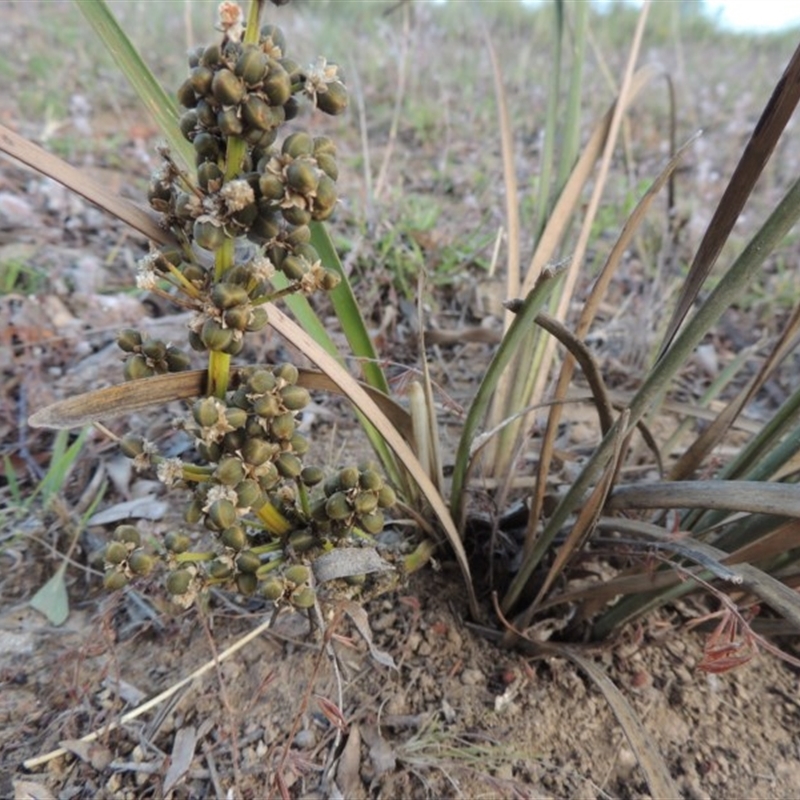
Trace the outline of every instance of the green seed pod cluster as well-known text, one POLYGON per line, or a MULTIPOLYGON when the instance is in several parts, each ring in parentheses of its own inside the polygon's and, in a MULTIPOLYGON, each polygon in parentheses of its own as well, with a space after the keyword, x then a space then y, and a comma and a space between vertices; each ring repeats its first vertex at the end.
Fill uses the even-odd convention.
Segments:
POLYGON ((144 550, 141 545, 141 537, 137 529, 130 525, 121 525, 115 529, 112 540, 107 544, 103 554, 106 570, 104 577, 104 584, 106 588, 113 590, 121 589, 136 577, 144 577, 150 574, 156 566, 157 558, 144 550))
POLYGON ((304 610, 313 607, 316 600, 316 594, 310 582, 311 572, 309 568, 302 564, 293 564, 284 569, 282 574, 278 575, 271 574, 260 584, 259 591, 264 598, 275 603, 287 602, 299 610, 304 610))
POLYGON ((337 201, 335 182, 338 175, 335 147, 327 137, 311 138, 306 132, 289 135, 279 150, 275 146, 281 125, 298 114, 298 96, 307 95, 326 113, 340 113, 347 105, 347 94, 336 66, 322 60, 305 70, 286 56, 286 39, 279 29, 268 24, 261 29, 258 43, 244 43, 226 34, 222 42, 195 49, 189 56, 189 75, 176 93, 184 112, 179 127, 194 149, 197 173, 191 187, 169 160, 151 182, 148 194, 151 205, 167 217, 168 224, 205 250, 215 251, 228 239, 246 235, 258 243, 267 243, 288 230, 331 216, 337 201), (230 138, 243 141, 247 149, 233 179, 226 163, 230 138))
POLYGON ((124 329, 118 334, 117 343, 120 348, 125 354, 123 371, 126 380, 132 380, 170 372, 176 372, 187 370, 190 365, 189 356, 176 346, 154 338, 145 338, 137 331, 133 329, 124 329))
POLYGON ((375 469, 366 466, 360 469, 355 467, 346 467, 324 482, 324 498, 317 501, 312 510, 313 517, 322 530, 338 537, 345 535, 355 526, 372 535, 380 534, 384 525, 384 511, 396 503, 395 492, 375 469))
MULTIPOLYGON (((148 188, 148 199, 171 234, 172 244, 160 250, 153 247, 140 263, 137 286, 162 296, 168 287, 182 307, 194 311, 187 339, 192 350, 211 353, 209 373, 220 392, 195 400, 178 427, 194 437, 196 458, 185 460, 160 456, 153 445, 133 436, 124 437, 121 448, 139 470, 154 466, 161 481, 187 489, 185 523, 202 528, 202 551, 193 552, 193 537, 182 531, 167 532, 159 552, 167 573, 166 589, 176 603, 186 606, 210 586, 230 588, 308 609, 317 601, 309 568, 297 561, 312 562, 317 553, 359 529, 359 535, 381 531, 384 510, 394 503, 394 492, 372 468, 348 468, 326 482, 321 468, 305 463, 310 444, 298 426, 298 416, 311 400, 294 364, 238 370, 223 393, 227 357, 241 354, 246 334, 261 330, 268 322, 267 305, 290 291, 306 294, 334 289, 340 277, 324 267, 312 242, 311 223, 328 219, 337 207, 337 150, 330 138, 282 127, 296 116, 303 98, 325 113, 340 114, 347 107, 347 93, 337 66, 322 59, 305 69, 287 55, 285 36, 276 26, 264 25, 253 42, 254 31, 244 31, 236 4, 221 4, 219 40, 189 53, 189 74, 176 93, 183 110, 179 129, 194 151, 194 164, 187 172, 165 151, 148 188), (276 290, 272 281, 278 271, 290 282, 287 289, 276 290)), ((127 328, 118 335, 127 380, 188 369, 189 357, 171 345, 127 328)), ((134 528, 123 525, 105 550, 106 585, 115 589, 154 570, 158 558, 143 549, 134 528)))

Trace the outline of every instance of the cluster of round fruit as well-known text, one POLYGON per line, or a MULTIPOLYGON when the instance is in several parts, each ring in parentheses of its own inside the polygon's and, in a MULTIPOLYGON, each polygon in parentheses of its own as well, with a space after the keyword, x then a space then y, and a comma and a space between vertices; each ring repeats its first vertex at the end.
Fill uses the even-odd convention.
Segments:
POLYGON ((186 110, 180 120, 181 131, 194 147, 198 173, 190 185, 169 163, 153 177, 149 191, 150 204, 166 216, 171 229, 180 230, 202 248, 214 251, 227 239, 245 235, 259 243, 272 242, 287 225, 303 226, 314 220, 324 220, 332 214, 337 201, 335 182, 338 176, 335 147, 328 137, 315 137, 299 130, 286 138, 279 149, 274 147, 280 126, 298 113, 297 94, 309 94, 319 109, 335 115, 347 108, 347 94, 336 66, 323 61, 303 71, 297 63, 285 57, 285 42, 282 32, 273 26, 264 26, 258 44, 245 44, 229 38, 190 54, 190 75, 178 91, 178 99, 186 110), (241 163, 228 164, 228 141, 233 137, 246 143, 245 150, 236 152, 241 163))

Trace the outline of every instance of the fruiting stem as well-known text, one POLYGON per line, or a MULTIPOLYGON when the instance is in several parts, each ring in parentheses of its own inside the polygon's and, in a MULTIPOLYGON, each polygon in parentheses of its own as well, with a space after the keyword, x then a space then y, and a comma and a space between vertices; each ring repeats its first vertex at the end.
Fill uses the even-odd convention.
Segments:
POLYGON ((272 503, 266 502, 257 512, 257 514, 269 532, 275 535, 283 535, 288 533, 292 527, 290 523, 278 510, 272 503))

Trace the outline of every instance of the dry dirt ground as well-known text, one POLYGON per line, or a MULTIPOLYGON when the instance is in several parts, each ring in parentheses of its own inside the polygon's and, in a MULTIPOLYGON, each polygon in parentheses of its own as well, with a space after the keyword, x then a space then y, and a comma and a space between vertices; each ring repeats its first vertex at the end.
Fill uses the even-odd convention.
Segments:
MULTIPOLYGON (((228 655, 227 649, 272 618, 272 607, 232 595, 214 594, 206 607, 177 612, 168 606, 156 580, 113 595, 103 591, 93 554, 102 547, 115 523, 91 524, 74 540, 75 527, 104 480, 110 484, 101 509, 139 500, 134 516, 144 534, 168 530, 179 514, 157 483, 132 475, 128 464, 101 435, 93 432, 61 492, 45 510, 37 497, 18 514, 8 476, 19 475, 22 497, 29 495, 48 467, 53 435, 26 427, 27 414, 49 402, 121 379, 114 335, 123 325, 139 325, 168 339, 179 337, 185 320, 129 290, 135 260, 145 252, 145 243, 51 182, 3 158, 0 162, 0 262, 30 267, 25 293, 14 288, 0 299, 0 439, 5 457, 1 503, 6 512, 0 559, 0 797, 53 798, 401 797, 642 798, 650 796, 636 759, 602 694, 569 663, 556 659, 540 661, 499 649, 469 626, 458 572, 447 561, 366 604, 369 631, 354 608, 337 606, 319 618, 283 611, 268 628, 228 655), (53 627, 27 603, 66 558, 71 612, 63 627, 53 627), (123 715, 186 679, 179 689, 142 714, 126 720, 123 715), (62 746, 66 753, 40 759, 62 746)), ((632 704, 685 798, 789 798, 800 793, 800 671, 764 653, 724 675, 699 671, 705 636, 684 626, 704 608, 688 602, 626 632, 612 647, 591 652, 632 704)), ((68 132, 89 121, 90 145, 71 153, 108 186, 135 198, 151 165, 153 132, 137 118, 87 112, 78 101, 63 125, 68 132), (103 149, 114 132, 114 158, 103 149)), ((464 225, 483 220, 479 207, 495 198, 489 222, 502 213, 501 194, 464 194, 470 175, 456 171, 446 187, 425 176, 432 159, 414 130, 401 129, 394 168, 407 192, 442 191, 441 203, 464 225)), ((381 277, 363 288, 369 307, 397 305, 401 319, 373 318, 391 358, 407 364, 414 358, 413 308, 381 277)), ((352 422, 332 424, 340 410, 321 401, 314 421, 329 464, 345 449, 359 446, 352 422)), ((486 363, 488 345, 471 344, 450 355, 450 391, 458 402, 468 398, 464 364, 486 363)), ((433 297, 443 325, 474 301, 472 280, 433 297)), ((110 426, 118 434, 130 428, 166 442, 172 433, 163 415, 141 415, 110 426)), ((707 177, 697 194, 713 196, 720 173, 732 166, 704 161, 713 148, 707 144, 690 169, 707 177)), ((433 238, 419 230, 416 241, 433 261, 461 233, 444 222, 433 238)), ((264 336, 249 355, 258 361, 279 360, 289 352, 274 334, 264 336)), ((468 169, 475 142, 456 138, 448 144, 453 162, 468 169)), ((734 107, 736 139, 752 120, 757 97, 748 107, 734 107)), ((42 134, 8 107, 0 120, 30 135, 42 134)), ((356 159, 360 145, 355 122, 344 150, 356 159)), ((694 95, 692 113, 702 116, 708 94, 694 95)), ((355 169, 341 191, 360 191, 355 169)), ((748 323, 769 312, 754 304, 748 323)), ((379 156, 386 130, 373 131, 379 156)), ((2 34, 9 44, 16 32, 10 23, 2 34)))

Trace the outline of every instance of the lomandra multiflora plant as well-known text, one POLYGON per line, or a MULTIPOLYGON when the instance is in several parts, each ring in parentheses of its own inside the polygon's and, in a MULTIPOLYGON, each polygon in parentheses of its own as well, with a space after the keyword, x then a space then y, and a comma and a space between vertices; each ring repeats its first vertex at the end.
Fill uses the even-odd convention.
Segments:
MULTIPOLYGON (((339 276, 324 267, 311 241, 309 223, 328 219, 336 206, 336 148, 329 138, 284 128, 304 100, 330 115, 344 111, 348 97, 337 66, 322 58, 306 69, 289 57, 284 33, 273 25, 259 26, 260 3, 254 3, 246 25, 239 5, 225 1, 219 8, 219 39, 189 54, 189 75, 178 91, 181 130, 196 152, 196 169, 189 175, 163 150, 163 162, 150 183, 149 200, 176 241, 176 247, 153 248, 140 264, 138 287, 164 295, 195 313, 187 337, 192 349, 208 354, 207 392, 177 424, 195 439, 196 461, 162 457, 152 443, 128 435, 121 446, 139 470, 154 468, 161 481, 188 493, 184 519, 191 525, 202 525, 214 535, 215 547, 195 553, 188 529, 169 532, 160 547, 144 546, 135 526, 120 525, 105 551, 105 586, 118 590, 136 576, 149 575, 160 561, 167 571, 166 586, 177 603, 186 606, 211 586, 231 587, 306 609, 316 600, 308 564, 320 553, 348 539, 368 541, 384 527, 384 510, 395 504, 395 493, 373 465, 350 466, 325 479, 322 468, 304 463, 310 442, 298 429, 298 414, 310 401, 308 389, 298 384, 299 370, 294 364, 232 369, 230 360, 242 352, 247 334, 261 330, 268 322, 267 305, 290 293, 308 295, 333 289, 339 276), (285 277, 276 290, 277 272, 285 277)), ((138 379, 189 368, 188 353, 132 329, 119 334, 126 379, 138 379)))

